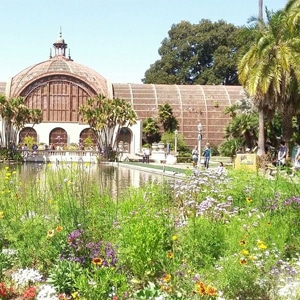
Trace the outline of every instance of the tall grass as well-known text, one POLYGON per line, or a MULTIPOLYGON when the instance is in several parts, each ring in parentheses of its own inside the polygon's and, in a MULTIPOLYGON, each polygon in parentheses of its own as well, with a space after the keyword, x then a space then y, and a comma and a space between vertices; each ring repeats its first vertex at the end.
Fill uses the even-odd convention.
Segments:
POLYGON ((1 299, 14 299, 18 296, 26 299, 229 299, 298 299, 300 288, 300 264, 299 260, 300 236, 300 211, 299 178, 297 174, 293 177, 278 174, 271 179, 252 172, 231 171, 226 175, 218 175, 212 171, 197 176, 193 175, 171 182, 160 184, 149 182, 139 188, 129 188, 115 199, 99 187, 99 182, 88 164, 64 164, 54 167, 50 165, 37 169, 34 176, 21 177, 20 173, 8 167, 1 171, 0 194, 0 243, 1 299))

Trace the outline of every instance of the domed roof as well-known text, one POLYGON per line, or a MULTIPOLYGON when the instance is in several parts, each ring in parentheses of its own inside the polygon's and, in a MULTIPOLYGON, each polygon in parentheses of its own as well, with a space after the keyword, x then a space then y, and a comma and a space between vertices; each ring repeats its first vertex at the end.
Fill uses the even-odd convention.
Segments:
POLYGON ((65 40, 60 36, 56 41, 55 43, 58 44, 64 44, 65 42, 65 40))
POLYGON ((12 78, 11 84, 10 95, 11 97, 15 97, 21 94, 21 93, 27 86, 35 81, 44 77, 48 77, 52 75, 65 75, 70 76, 83 81, 84 83, 88 85, 98 94, 107 95, 108 91, 107 85, 107 81, 105 78, 95 71, 86 66, 77 63, 70 59, 60 55, 58 55, 53 57, 48 60, 34 65, 29 67, 22 71, 12 78))

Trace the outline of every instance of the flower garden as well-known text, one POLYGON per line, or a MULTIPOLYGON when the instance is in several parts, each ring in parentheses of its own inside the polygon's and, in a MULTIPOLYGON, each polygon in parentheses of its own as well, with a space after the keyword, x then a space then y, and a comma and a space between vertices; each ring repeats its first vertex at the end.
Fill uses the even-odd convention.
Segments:
POLYGON ((278 174, 270 179, 255 172, 230 170, 227 174, 218 175, 212 169, 198 176, 187 170, 185 177, 161 184, 150 182, 139 188, 129 188, 116 199, 101 191, 88 164, 62 164, 55 170, 48 164, 44 172, 24 180, 11 165, 2 169, 0 187, 0 299, 37 299, 41 300, 70 299, 104 300, 109 299, 220 299, 265 299, 299 299, 300 295, 300 206, 299 177, 278 174))

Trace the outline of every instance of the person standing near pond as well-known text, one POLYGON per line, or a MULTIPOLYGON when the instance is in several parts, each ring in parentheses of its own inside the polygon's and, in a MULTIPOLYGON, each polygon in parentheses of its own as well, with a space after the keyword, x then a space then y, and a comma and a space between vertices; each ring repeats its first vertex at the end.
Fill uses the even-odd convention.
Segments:
POLYGON ((207 142, 206 147, 203 153, 204 159, 204 167, 207 169, 209 166, 210 156, 211 158, 211 153, 210 144, 208 143, 207 142))
POLYGON ((195 167, 197 166, 199 153, 198 151, 198 147, 196 145, 195 147, 192 151, 192 155, 193 165, 195 167))
POLYGON ((150 150, 151 149, 147 148, 145 150, 145 161, 148 165, 150 161, 150 153, 151 155, 150 150))
POLYGON ((284 166, 286 161, 287 152, 287 148, 284 141, 281 141, 280 144, 278 152, 277 161, 277 166, 284 166))
POLYGON ((299 170, 300 168, 300 144, 298 140, 297 142, 296 140, 295 145, 292 152, 292 157, 293 165, 295 169, 295 170, 299 170))

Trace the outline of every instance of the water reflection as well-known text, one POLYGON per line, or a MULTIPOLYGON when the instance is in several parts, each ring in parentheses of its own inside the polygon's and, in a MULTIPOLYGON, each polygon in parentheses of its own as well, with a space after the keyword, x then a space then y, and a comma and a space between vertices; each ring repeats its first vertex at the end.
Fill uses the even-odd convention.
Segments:
POLYGON ((104 193, 107 192, 112 196, 117 197, 129 187, 133 187, 137 188, 148 182, 156 182, 160 183, 164 180, 163 175, 155 174, 152 173, 120 166, 114 166, 107 164, 75 164, 75 166, 70 164, 58 165, 52 164, 51 166, 43 164, 33 163, 28 163, 20 165, 11 165, 9 166, 11 170, 16 170, 20 175, 20 179, 24 182, 30 180, 35 180, 39 179, 41 183, 46 181, 42 179, 46 174, 45 169, 50 167, 54 170, 58 168, 80 168, 84 171, 89 173, 94 176, 99 185, 100 191, 104 193))

